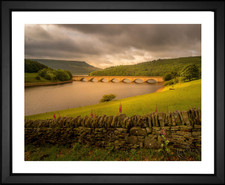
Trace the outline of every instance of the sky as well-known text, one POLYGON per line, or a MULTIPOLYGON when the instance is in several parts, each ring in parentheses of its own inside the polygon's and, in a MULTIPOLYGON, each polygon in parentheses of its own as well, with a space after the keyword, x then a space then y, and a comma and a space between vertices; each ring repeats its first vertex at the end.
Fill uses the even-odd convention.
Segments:
POLYGON ((126 65, 155 60, 161 58, 174 58, 190 56, 201 56, 201 24, 53 24, 43 24, 25 24, 25 58, 30 59, 50 59, 67 60, 84 61, 94 66, 102 68, 118 65, 126 65))

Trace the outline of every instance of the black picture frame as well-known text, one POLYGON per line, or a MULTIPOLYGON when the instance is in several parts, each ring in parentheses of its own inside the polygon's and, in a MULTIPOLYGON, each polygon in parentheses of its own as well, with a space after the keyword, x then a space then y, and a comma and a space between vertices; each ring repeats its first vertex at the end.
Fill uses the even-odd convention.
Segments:
POLYGON ((1 184, 16 183, 89 183, 162 183, 169 184, 173 183, 198 184, 224 184, 224 5, 225 7, 224 1, 140 1, 132 1, 128 2, 122 1, 99 1, 97 2, 79 1, 9 1, 2 1, 1 4, 2 5, 1 12, 2 17, 1 22, 2 32, 1 36, 2 40, 1 50, 2 54, 1 71, 2 76, 1 83, 2 100, 1 123, 1 184), (18 174, 12 173, 12 87, 12 71, 11 48, 11 35, 12 31, 11 22, 11 13, 14 11, 213 11, 215 16, 214 24, 215 37, 214 35, 215 48, 215 120, 215 174, 18 174))

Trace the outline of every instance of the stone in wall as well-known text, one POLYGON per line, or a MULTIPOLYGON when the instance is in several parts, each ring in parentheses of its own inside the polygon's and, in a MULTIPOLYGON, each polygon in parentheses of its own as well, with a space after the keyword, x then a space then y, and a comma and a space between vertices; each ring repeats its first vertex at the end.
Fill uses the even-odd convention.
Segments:
POLYGON ((139 127, 132 127, 130 130, 130 135, 139 136, 146 136, 147 134, 146 129, 139 127))

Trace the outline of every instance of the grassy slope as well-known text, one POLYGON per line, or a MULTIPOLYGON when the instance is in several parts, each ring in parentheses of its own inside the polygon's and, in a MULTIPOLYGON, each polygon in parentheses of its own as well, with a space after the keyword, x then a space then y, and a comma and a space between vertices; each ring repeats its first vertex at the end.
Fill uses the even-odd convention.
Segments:
POLYGON ((38 73, 25 73, 25 83, 39 83, 48 82, 52 82, 49 80, 45 79, 41 77, 40 76, 40 80, 38 80, 34 77, 38 76, 38 73))
POLYGON ((120 102, 122 103, 123 113, 128 116, 135 115, 141 115, 150 113, 155 111, 156 103, 158 112, 166 112, 167 110, 171 111, 180 110, 186 110, 190 108, 195 106, 197 107, 201 107, 201 80, 195 80, 197 81, 188 82, 174 85, 175 90, 168 90, 172 86, 165 87, 165 89, 161 92, 154 93, 132 97, 127 98, 115 101, 107 102, 89 106, 85 106, 83 107, 64 110, 52 112, 29 116, 26 117, 26 119, 52 119, 55 112, 57 117, 58 113, 62 116, 70 116, 74 117, 79 115, 83 116, 88 115, 89 117, 91 110, 97 115, 117 115, 120 102))
POLYGON ((43 78, 39 76, 40 78, 40 80, 38 80, 37 81, 36 76, 38 76, 38 73, 25 73, 25 87, 43 86, 48 85, 54 85, 68 83, 72 83, 72 80, 64 81, 56 80, 52 81, 54 80, 48 80, 43 78))
POLYGON ((80 75, 89 74, 89 73, 100 69, 98 68, 97 68, 86 63, 87 62, 77 61, 73 61, 59 60, 41 59, 33 59, 31 60, 36 61, 42 64, 46 65, 51 68, 55 69, 59 69, 68 70, 73 74, 76 75, 80 75))
POLYGON ((140 63, 135 65, 124 65, 112 67, 97 71, 91 73, 90 75, 95 76, 161 76, 165 75, 165 73, 174 71, 179 73, 184 67, 191 64, 196 64, 200 69, 201 63, 201 57, 185 57, 183 58, 167 59, 163 59, 147 62, 140 63))

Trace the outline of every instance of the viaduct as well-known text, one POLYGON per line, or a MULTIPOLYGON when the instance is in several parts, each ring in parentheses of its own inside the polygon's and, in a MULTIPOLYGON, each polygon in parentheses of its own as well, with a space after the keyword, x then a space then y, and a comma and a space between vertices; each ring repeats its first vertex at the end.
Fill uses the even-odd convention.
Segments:
POLYGON ((162 76, 73 76, 73 80, 76 81, 84 81, 101 82, 132 82, 141 83, 145 82, 150 83, 164 82, 164 80, 162 76))

